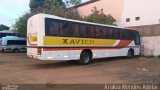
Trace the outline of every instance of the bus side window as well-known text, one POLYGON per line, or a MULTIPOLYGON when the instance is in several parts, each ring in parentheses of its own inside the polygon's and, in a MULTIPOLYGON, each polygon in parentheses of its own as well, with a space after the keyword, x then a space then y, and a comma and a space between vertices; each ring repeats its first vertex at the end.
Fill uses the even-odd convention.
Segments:
POLYGON ((71 26, 71 33, 70 31, 71 35, 71 36, 75 36, 76 37, 80 36, 79 28, 79 24, 75 23, 72 23, 71 26))
POLYGON ((0 45, 2 45, 2 39, 0 39, 0 45))
POLYGON ((7 43, 7 45, 26 45, 26 40, 8 40, 7 43))
POLYGON ((136 32, 132 32, 131 37, 133 41, 134 39, 135 45, 140 45, 140 43, 139 34, 136 32))
POLYGON ((5 37, 6 35, 6 33, 2 33, 2 37, 5 37))
POLYGON ((109 29, 104 27, 102 30, 103 34, 103 38, 108 38, 109 36, 109 29))
POLYGON ((95 30, 96 34, 95 32, 96 35, 96 38, 101 38, 102 36, 102 27, 98 26, 96 26, 95 30))
POLYGON ((87 33, 88 34, 86 31, 87 31, 86 25, 82 24, 80 24, 80 36, 84 37, 88 37, 87 33))
POLYGON ((121 38, 122 40, 126 40, 126 35, 127 35, 126 31, 122 29, 120 33, 121 33, 121 38))
POLYGON ((88 36, 92 38, 95 38, 95 30, 94 26, 90 25, 89 25, 87 30, 88 32, 88 36))
POLYGON ((111 38, 115 39, 115 35, 114 30, 113 28, 109 28, 109 38, 111 38))
POLYGON ((133 39, 132 36, 132 32, 131 31, 127 31, 127 38, 128 40, 132 40, 133 39))
POLYGON ((55 20, 46 19, 46 35, 59 35, 59 21, 55 20))
POLYGON ((140 37, 138 33, 136 31, 135 36, 135 43, 136 45, 140 45, 140 37))
POLYGON ((59 31, 60 35, 65 36, 71 36, 69 35, 70 27, 70 22, 61 21, 60 24, 60 33, 59 31))
POLYGON ((115 37, 116 39, 120 39, 120 31, 121 30, 117 29, 115 31, 115 37))

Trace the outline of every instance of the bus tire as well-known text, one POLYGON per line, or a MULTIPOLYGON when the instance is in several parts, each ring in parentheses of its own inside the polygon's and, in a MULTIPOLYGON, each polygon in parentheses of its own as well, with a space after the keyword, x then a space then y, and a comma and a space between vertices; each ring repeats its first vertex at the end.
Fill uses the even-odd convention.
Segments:
POLYGON ((134 51, 135 50, 131 49, 128 51, 127 58, 133 58, 134 56, 134 51))
POLYGON ((14 53, 19 53, 19 50, 18 49, 14 49, 13 52, 14 53))
POLYGON ((89 52, 85 51, 81 53, 80 58, 80 64, 84 65, 88 65, 91 61, 91 56, 89 52))
POLYGON ((3 48, 1 51, 2 53, 6 51, 4 50, 3 48))

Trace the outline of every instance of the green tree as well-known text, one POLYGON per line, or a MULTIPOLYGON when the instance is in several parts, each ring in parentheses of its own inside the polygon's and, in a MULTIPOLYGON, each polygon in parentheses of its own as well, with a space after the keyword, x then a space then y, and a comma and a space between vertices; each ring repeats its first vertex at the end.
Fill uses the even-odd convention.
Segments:
POLYGON ((59 8, 64 9, 65 7, 65 3, 61 0, 30 0, 30 4, 29 5, 32 13, 50 13, 50 10, 55 9, 61 9, 59 8))
POLYGON ((82 0, 65 0, 66 6, 67 7, 78 5, 82 3, 82 0))
POLYGON ((97 23, 106 24, 110 25, 114 25, 115 19, 110 15, 108 15, 104 14, 103 9, 99 10, 95 7, 93 7, 92 11, 91 9, 92 13, 93 14, 89 14, 91 15, 85 17, 84 20, 87 21, 97 23))
POLYGON ((11 29, 7 26, 2 24, 1 24, 0 25, 0 31, 7 30, 11 29))
POLYGON ((63 0, 30 0, 30 5, 31 13, 35 14, 38 13, 43 13, 59 16, 68 18, 75 19, 76 19, 80 20, 81 18, 78 12, 76 11, 78 10, 69 10, 65 7, 67 7, 67 4, 71 4, 69 5, 76 3, 77 3, 77 4, 81 2, 81 0, 67 0, 68 3, 63 2, 63 0))
POLYGON ((17 31, 19 35, 24 36, 26 36, 27 27, 27 23, 28 19, 33 15, 31 13, 27 13, 25 14, 20 17, 18 18, 20 19, 17 19, 13 27, 15 31, 16 30, 17 31))
POLYGON ((39 13, 43 13, 50 14, 63 17, 72 19, 76 19, 80 20, 82 19, 79 14, 76 10, 70 10, 66 9, 66 7, 65 3, 61 0, 30 0, 30 5, 29 3, 31 13, 27 13, 18 18, 13 26, 14 29, 18 31, 17 32, 21 35, 26 36, 27 26, 27 22, 30 17, 35 14, 39 13))

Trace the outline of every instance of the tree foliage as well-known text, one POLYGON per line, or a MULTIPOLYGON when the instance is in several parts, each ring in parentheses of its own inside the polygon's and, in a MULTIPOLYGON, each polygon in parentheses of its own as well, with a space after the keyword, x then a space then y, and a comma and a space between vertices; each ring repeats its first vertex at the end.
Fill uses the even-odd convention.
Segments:
POLYGON ((31 12, 34 13, 50 13, 51 11, 49 10, 56 9, 54 10, 60 9, 64 9, 65 7, 65 3, 61 0, 30 0, 30 4, 29 4, 31 12))
POLYGON ((7 30, 11 29, 7 26, 2 24, 1 24, 0 25, 0 31, 7 30))
POLYGON ((76 10, 68 10, 67 7, 66 9, 67 5, 75 4, 75 5, 81 2, 81 0, 66 0, 67 3, 63 2, 63 0, 30 0, 30 5, 31 13, 35 14, 38 13, 43 13, 50 14, 63 17, 68 18, 75 19, 79 19, 77 20, 81 19, 80 15, 79 14, 76 10))
POLYGON ((76 6, 74 5, 78 5, 83 2, 82 1, 82 0, 65 0, 66 6, 67 7, 76 6))
POLYGON ((69 6, 77 5, 81 3, 81 0, 66 0, 66 2, 63 2, 63 0, 30 0, 30 5, 29 3, 30 9, 30 13, 27 13, 23 15, 17 19, 13 27, 14 27, 15 31, 16 29, 18 33, 24 36, 26 36, 27 26, 27 22, 30 17, 35 14, 40 13, 44 13, 58 16, 67 18, 79 20, 83 20, 91 22, 106 24, 112 25, 115 20, 111 15, 106 15, 103 13, 103 9, 102 8, 99 12, 96 7, 93 8, 92 13, 92 14, 84 18, 81 18, 81 17, 78 11, 74 9, 67 9, 68 5, 69 6))
POLYGON ((28 19, 33 15, 31 13, 27 13, 25 14, 20 17, 18 18, 20 19, 17 19, 13 27, 16 31, 17 29, 17 32, 20 34, 18 35, 25 36, 26 36, 27 27, 27 23, 28 19))
MULTIPOLYGON (((76 10, 70 10, 66 9, 67 6, 63 0, 30 0, 30 4, 29 5, 30 9, 30 13, 27 13, 23 15, 17 19, 13 27, 16 31, 17 30, 18 33, 24 36, 26 36, 27 26, 27 22, 30 17, 35 14, 39 13, 43 13, 50 14, 63 17, 72 19, 76 19, 80 20, 82 19, 79 14, 76 10)), ((68 2, 67 4, 73 5, 74 4, 76 5, 82 1, 80 0, 67 0, 68 2)))
POLYGON ((85 17, 85 20, 90 22, 99 23, 103 24, 112 25, 114 24, 115 20, 111 15, 108 15, 104 14, 103 9, 99 10, 95 7, 93 7, 92 11, 91 9, 92 13, 93 14, 88 15, 90 16, 85 17))

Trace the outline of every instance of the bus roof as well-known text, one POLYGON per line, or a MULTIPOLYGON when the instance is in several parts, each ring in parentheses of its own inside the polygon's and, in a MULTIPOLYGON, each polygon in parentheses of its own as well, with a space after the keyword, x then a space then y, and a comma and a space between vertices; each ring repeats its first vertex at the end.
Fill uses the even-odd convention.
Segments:
POLYGON ((7 37, 2 37, 2 39, 9 40, 25 40, 27 39, 23 37, 13 36, 5 36, 7 37))
MULTIPOLYGON (((51 18, 56 19, 69 21, 74 22, 86 24, 96 25, 100 26, 104 26, 116 28, 127 30, 128 30, 127 28, 121 27, 110 25, 102 24, 90 22, 77 20, 69 19, 57 16, 53 15, 46 14, 42 13, 38 13, 40 14, 37 14, 31 17, 35 17, 40 16, 41 18, 41 16, 45 18, 51 18)), ((134 30, 134 29, 128 29, 130 30, 137 32, 137 31, 134 30)))
POLYGON ((2 30, 4 31, 0 31, 0 33, 18 33, 14 30, 2 30))

